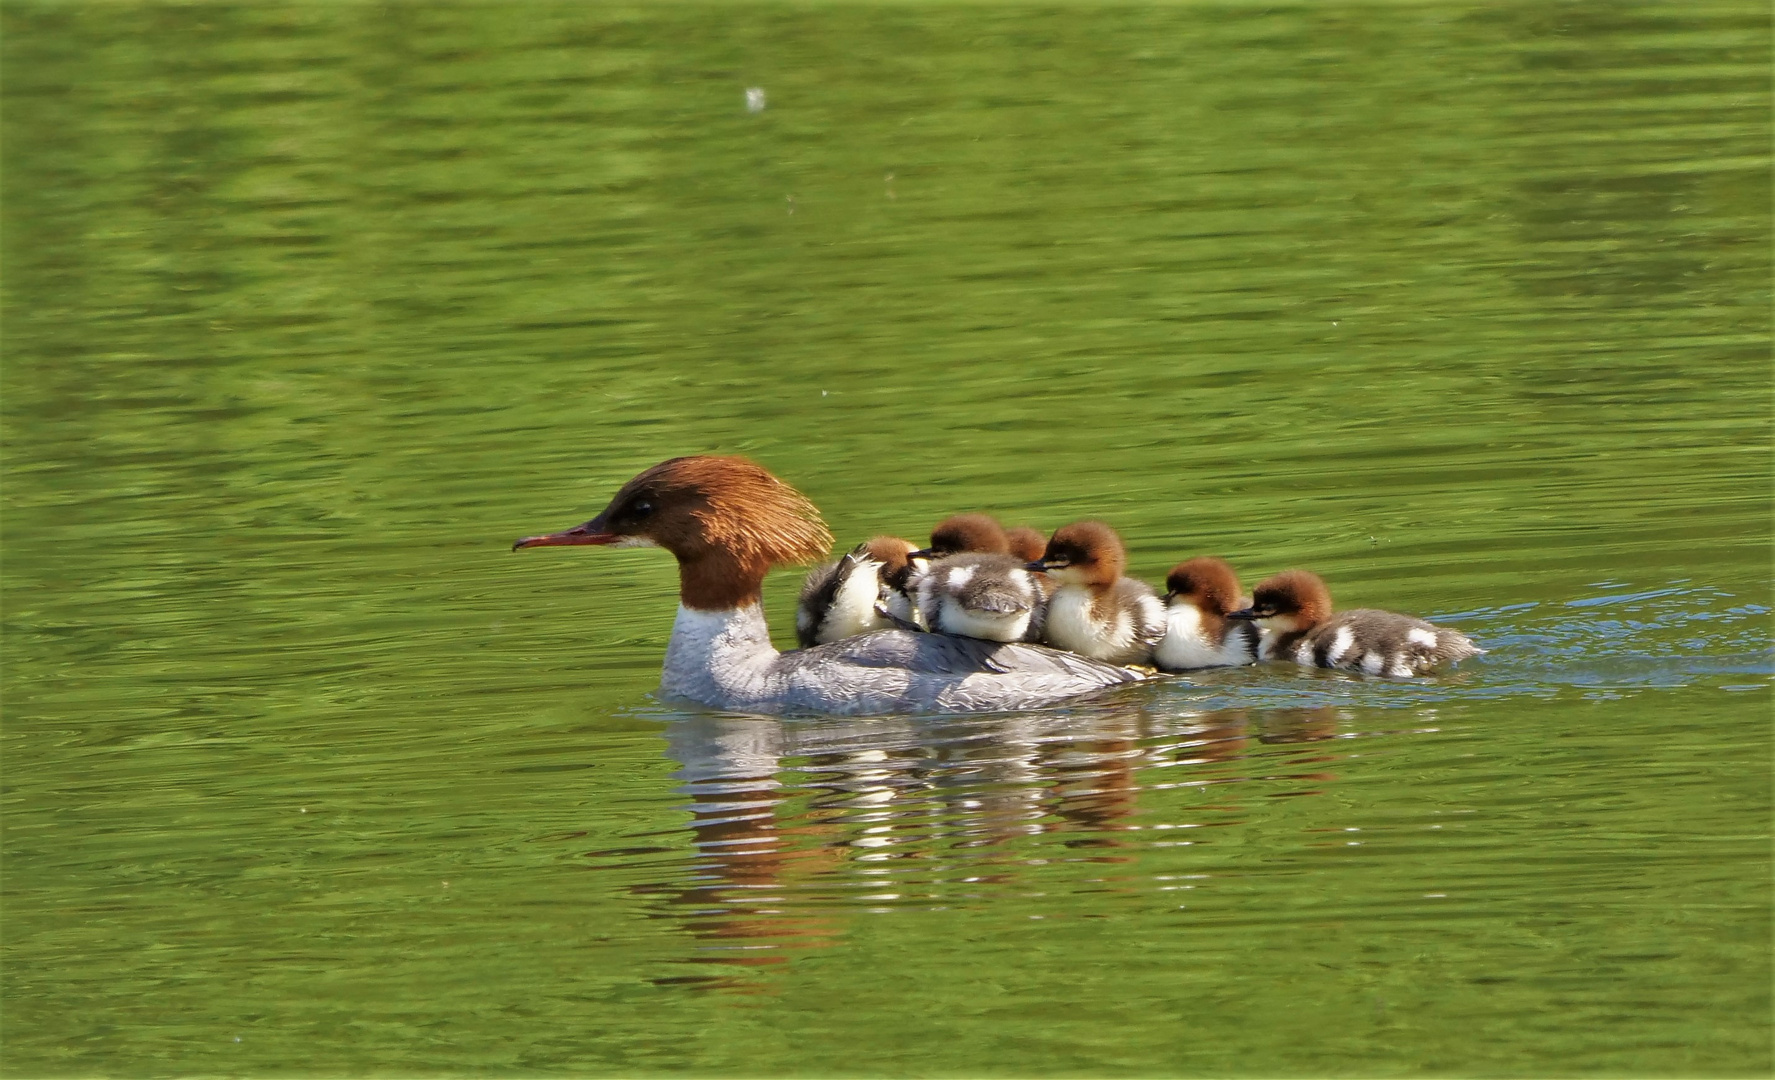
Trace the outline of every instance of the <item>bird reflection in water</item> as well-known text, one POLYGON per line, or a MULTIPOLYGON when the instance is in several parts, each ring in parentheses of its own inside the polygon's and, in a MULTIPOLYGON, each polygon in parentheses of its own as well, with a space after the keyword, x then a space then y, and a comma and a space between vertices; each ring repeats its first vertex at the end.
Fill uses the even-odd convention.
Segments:
MULTIPOLYGON (((664 735, 687 806, 695 854, 692 866, 638 890, 670 901, 655 916, 676 921, 703 944, 687 963, 723 965, 722 973, 677 975, 657 981, 744 992, 768 990, 765 972, 799 952, 837 944, 851 919, 908 907, 974 907, 1051 862, 1128 863, 1163 830, 1235 825, 1243 821, 1237 785, 1252 780, 1309 780, 1316 787, 1287 794, 1317 794, 1333 774, 1294 767, 1333 759, 1330 754, 1286 755, 1289 771, 1273 774, 1274 745, 1317 742, 1338 735, 1338 709, 1224 710, 1165 715, 1125 704, 1119 707, 998 716, 801 720, 716 714, 689 715, 669 722, 664 735), (1143 792, 1197 786, 1217 793, 1192 806, 1190 821, 1153 821, 1139 808, 1143 792)), ((1098 887, 1133 893, 1145 885, 1131 877, 1124 880, 1095 879, 1098 887)))

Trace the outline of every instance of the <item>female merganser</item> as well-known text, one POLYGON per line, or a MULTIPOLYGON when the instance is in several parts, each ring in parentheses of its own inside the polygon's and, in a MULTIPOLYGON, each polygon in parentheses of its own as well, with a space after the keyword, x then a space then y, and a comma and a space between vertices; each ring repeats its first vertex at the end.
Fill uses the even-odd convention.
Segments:
POLYGON ((876 630, 892 628, 908 618, 902 590, 910 565, 906 557, 916 546, 898 537, 877 536, 860 545, 835 562, 822 564, 808 573, 799 598, 796 623, 798 641, 803 647, 824 644, 876 630), (890 605, 890 592, 902 609, 896 613, 890 605))
POLYGON ((1407 615, 1373 609, 1354 609, 1333 615, 1331 596, 1323 580, 1308 571, 1293 570, 1270 577, 1255 589, 1251 606, 1228 614, 1229 619, 1254 621, 1263 630, 1260 657, 1292 659, 1299 664, 1408 678, 1445 663, 1454 663, 1484 652, 1462 634, 1407 615))
POLYGON ((801 712, 856 715, 907 712, 956 712, 1039 708, 1099 689, 1143 679, 1141 673, 1034 645, 994 643, 904 630, 885 630, 785 654, 773 648, 761 607, 761 584, 772 564, 819 558, 832 540, 812 503, 754 463, 741 458, 696 456, 670 459, 643 472, 624 485, 597 518, 563 532, 518 540, 513 548, 570 545, 665 548, 679 560, 681 601, 665 659, 660 690, 666 695, 722 709, 768 713, 801 712))
POLYGON ((1225 560, 1204 556, 1180 562, 1166 577, 1166 633, 1153 652, 1157 667, 1169 670, 1251 664, 1258 658, 1259 627, 1252 621, 1229 621, 1227 616, 1249 604, 1249 600, 1242 597, 1236 572, 1225 560))
POLYGON ((1025 563, 1039 560, 1045 552, 1046 538, 1036 529, 1025 526, 1018 526, 1005 531, 1009 554, 1025 563))
POLYGON ((1046 643, 1118 665, 1150 663, 1154 647, 1167 630, 1164 609, 1152 588, 1143 582, 1121 576, 1126 563, 1123 544, 1113 528, 1100 522, 1082 522, 1063 527, 1052 536, 1040 561, 1029 563, 1029 569, 1046 571, 1058 583, 1049 600, 1044 635, 1046 643))

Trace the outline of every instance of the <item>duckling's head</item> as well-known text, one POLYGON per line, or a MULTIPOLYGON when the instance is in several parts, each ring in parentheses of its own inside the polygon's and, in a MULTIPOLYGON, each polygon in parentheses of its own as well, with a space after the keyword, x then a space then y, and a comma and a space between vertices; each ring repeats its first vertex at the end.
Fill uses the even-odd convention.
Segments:
POLYGON ((966 513, 950 516, 933 528, 930 546, 911 553, 913 558, 936 558, 963 553, 1008 554, 1009 547, 1004 528, 988 514, 966 513))
POLYGON ((881 565, 880 573, 881 579, 896 588, 904 588, 905 580, 911 567, 908 557, 915 549, 915 545, 901 538, 883 535, 872 537, 854 549, 852 554, 875 561, 881 565))
POLYGON ((1227 618, 1253 620, 1266 629, 1284 633, 1306 631, 1328 618, 1333 610, 1329 589, 1318 575, 1302 570, 1292 570, 1280 573, 1262 582, 1254 590, 1250 607, 1228 613, 1227 618))
POLYGON ((1115 530, 1103 522, 1088 521, 1068 525, 1058 530, 1048 542, 1041 558, 1029 564, 1029 569, 1045 571, 1061 583, 1085 585, 1095 588, 1109 588, 1121 577, 1126 562, 1123 544, 1115 530))
POLYGON ((1010 555, 1027 563, 1039 560, 1045 552, 1046 540, 1038 530, 1027 526, 1019 526, 1006 530, 1006 536, 1010 555))
POLYGON ((1241 595, 1236 572, 1226 561, 1215 557, 1203 556, 1179 562, 1166 577, 1166 603, 1188 602, 1205 612, 1224 615, 1241 607, 1241 595))

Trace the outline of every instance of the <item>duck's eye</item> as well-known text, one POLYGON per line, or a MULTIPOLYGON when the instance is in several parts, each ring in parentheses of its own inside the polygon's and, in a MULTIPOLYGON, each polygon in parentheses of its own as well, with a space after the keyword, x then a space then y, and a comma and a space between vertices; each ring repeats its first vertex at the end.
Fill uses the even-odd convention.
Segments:
POLYGON ((630 507, 630 512, 632 516, 639 518, 648 516, 652 514, 654 510, 654 506, 650 501, 643 499, 632 503, 630 507))

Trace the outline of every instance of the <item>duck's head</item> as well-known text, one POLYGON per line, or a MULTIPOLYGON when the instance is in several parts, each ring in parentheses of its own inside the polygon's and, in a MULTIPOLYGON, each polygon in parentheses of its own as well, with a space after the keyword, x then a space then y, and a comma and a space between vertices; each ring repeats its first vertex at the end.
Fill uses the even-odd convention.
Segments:
POLYGON ((710 610, 728 609, 757 598, 763 577, 772 565, 817 559, 828 551, 832 538, 811 501, 755 463, 740 457, 691 456, 671 459, 649 468, 622 486, 603 511, 588 522, 562 532, 520 539, 512 549, 547 546, 588 545, 619 547, 657 546, 672 552, 681 566, 681 597, 686 606, 710 610))

